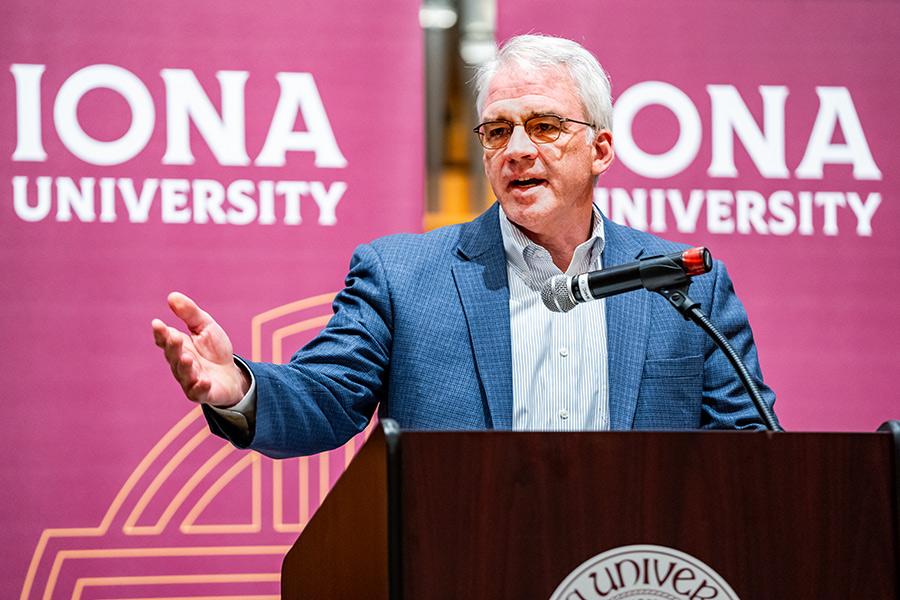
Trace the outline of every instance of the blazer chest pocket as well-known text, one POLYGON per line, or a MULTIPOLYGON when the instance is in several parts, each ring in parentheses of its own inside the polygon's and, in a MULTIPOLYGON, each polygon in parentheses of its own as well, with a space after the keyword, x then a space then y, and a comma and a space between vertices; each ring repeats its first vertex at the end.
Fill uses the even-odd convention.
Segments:
POLYGON ((690 356, 660 359, 649 359, 645 361, 643 372, 643 379, 689 377, 698 377, 702 372, 704 361, 703 356, 699 355, 690 356))
POLYGON ((637 429, 673 429, 696 428, 700 426, 701 418, 704 360, 701 355, 661 359, 649 359, 645 361, 633 426, 637 429))

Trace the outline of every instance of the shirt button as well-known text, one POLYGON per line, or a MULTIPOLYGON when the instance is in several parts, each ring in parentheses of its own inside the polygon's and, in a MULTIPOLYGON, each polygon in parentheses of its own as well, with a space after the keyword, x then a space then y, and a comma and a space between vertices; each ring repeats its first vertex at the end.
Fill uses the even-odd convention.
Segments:
POLYGON ((567 347, 562 347, 559 349, 559 353, 561 357, 567 357, 569 353, 569 351, 567 347))
POLYGON ((568 419, 569 415, 568 411, 564 409, 561 409, 558 414, 561 419, 568 419))

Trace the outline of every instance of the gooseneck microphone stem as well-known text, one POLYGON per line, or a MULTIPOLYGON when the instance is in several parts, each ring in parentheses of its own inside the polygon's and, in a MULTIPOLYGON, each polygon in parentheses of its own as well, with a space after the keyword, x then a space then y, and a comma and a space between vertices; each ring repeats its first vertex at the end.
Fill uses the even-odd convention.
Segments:
POLYGON ((555 275, 546 281, 541 292, 542 301, 549 310, 556 312, 567 312, 582 303, 640 289, 660 293, 687 320, 692 321, 700 327, 723 352, 738 375, 766 427, 772 431, 784 431, 777 422, 771 408, 763 399, 746 366, 727 340, 714 326, 700 308, 700 304, 692 300, 687 294, 692 277, 709 272, 713 266, 711 254, 705 247, 697 247, 664 255, 645 257, 634 263, 620 265, 571 277, 561 274, 555 275))
POLYGON ((779 432, 785 431, 777 422, 770 407, 763 399, 756 385, 742 360, 725 337, 712 323, 702 311, 699 304, 691 299, 687 294, 689 282, 683 285, 671 288, 663 288, 654 290, 664 297, 684 318, 697 324, 713 341, 723 352, 738 375, 744 387, 768 430, 779 432))

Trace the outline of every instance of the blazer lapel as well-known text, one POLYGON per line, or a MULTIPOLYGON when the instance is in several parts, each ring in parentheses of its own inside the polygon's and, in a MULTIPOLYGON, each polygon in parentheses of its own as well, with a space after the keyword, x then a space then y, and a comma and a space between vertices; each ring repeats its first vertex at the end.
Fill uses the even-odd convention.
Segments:
POLYGON ((488 425, 496 429, 512 429, 512 375, 509 306, 509 293, 506 262, 499 224, 497 204, 463 230, 458 250, 463 259, 451 268, 464 311, 478 374, 487 400, 486 415, 490 421, 488 425))
MULTIPOLYGON (((626 430, 632 428, 643 367, 649 330, 649 295, 641 291, 612 296, 606 299, 606 320, 608 335, 608 346, 610 425, 612 430, 626 430)), ((604 217, 605 243, 602 258, 604 268, 632 261, 639 257, 643 249, 626 228, 611 222, 604 217)))

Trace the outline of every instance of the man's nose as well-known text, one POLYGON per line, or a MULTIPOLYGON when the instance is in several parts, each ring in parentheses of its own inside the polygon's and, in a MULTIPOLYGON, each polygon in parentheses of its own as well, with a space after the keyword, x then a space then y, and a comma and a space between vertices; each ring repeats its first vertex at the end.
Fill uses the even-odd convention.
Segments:
POLYGON ((505 150, 506 154, 511 158, 522 158, 536 155, 537 149, 535 144, 526 133, 524 126, 519 125, 515 125, 510 135, 510 138, 505 150))

